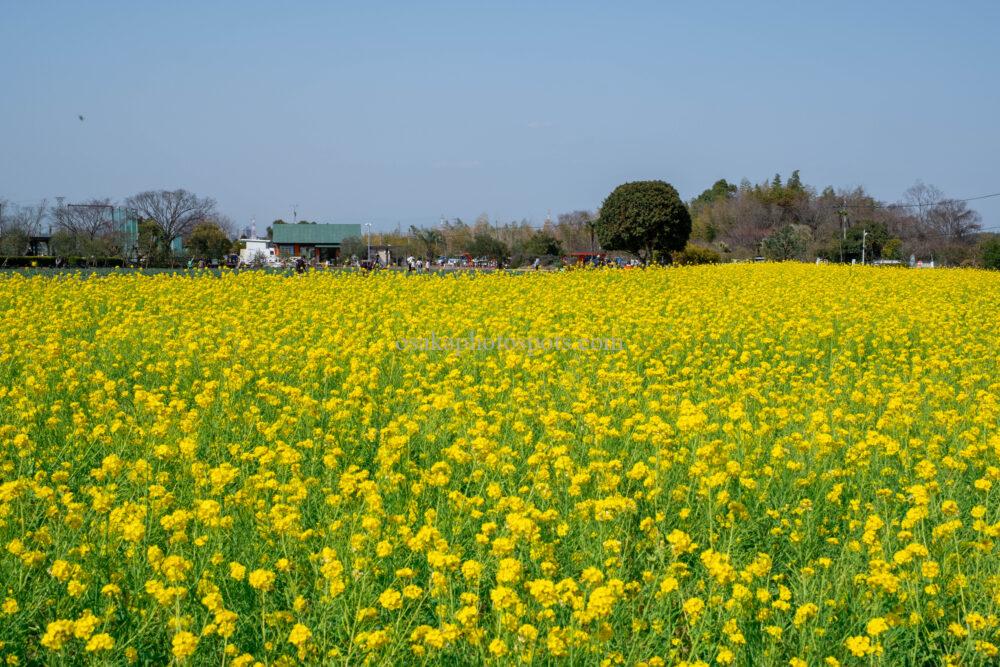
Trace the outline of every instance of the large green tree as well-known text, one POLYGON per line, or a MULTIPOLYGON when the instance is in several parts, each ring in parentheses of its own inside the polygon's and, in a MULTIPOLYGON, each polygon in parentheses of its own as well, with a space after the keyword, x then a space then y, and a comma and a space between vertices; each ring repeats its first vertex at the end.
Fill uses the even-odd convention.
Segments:
POLYGON ((705 190, 696 198, 692 202, 692 208, 696 208, 701 205, 709 204, 716 201, 728 199, 737 193, 738 188, 735 184, 731 184, 725 179, 720 179, 715 182, 711 188, 705 190))
POLYGON ((219 259, 229 253, 232 247, 232 242, 224 230, 213 222, 203 222, 194 227, 186 240, 185 245, 192 256, 207 259, 219 259))
POLYGON ((468 249, 471 254, 477 257, 485 257, 501 263, 509 257, 510 251, 506 244, 487 233, 481 232, 477 232, 474 236, 472 241, 468 249))
POLYGON ((863 257, 867 261, 872 261, 882 258, 886 244, 892 238, 885 224, 878 221, 863 220, 846 230, 846 239, 843 244, 845 261, 860 261, 863 257), (866 249, 862 253, 862 246, 866 249))
POLYGON ((762 250, 767 258, 778 261, 784 261, 801 258, 805 252, 811 239, 810 229, 806 226, 789 224, 783 227, 762 241, 762 250))
POLYGON ((660 256, 683 250, 691 234, 692 222, 688 209, 673 186, 663 181, 637 181, 618 186, 604 201, 596 225, 596 230, 601 246, 608 250, 621 250, 635 254, 645 262, 651 261, 655 253, 660 256))
POLYGON ((153 220, 141 219, 138 224, 138 253, 140 257, 147 265, 156 266, 166 265, 172 256, 169 246, 164 243, 160 227, 153 220))

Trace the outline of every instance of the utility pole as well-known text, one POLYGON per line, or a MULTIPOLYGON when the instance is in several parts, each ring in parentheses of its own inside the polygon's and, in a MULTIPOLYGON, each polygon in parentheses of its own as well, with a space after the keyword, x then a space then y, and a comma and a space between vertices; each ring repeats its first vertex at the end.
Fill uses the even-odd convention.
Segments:
POLYGON ((840 259, 841 263, 844 263, 844 247, 846 240, 847 216, 846 199, 842 203, 842 208, 840 212, 840 216, 842 228, 842 235, 840 247, 840 259))
POLYGON ((866 256, 865 252, 866 248, 866 243, 867 231, 865 228, 863 231, 862 249, 862 253, 861 262, 864 266, 866 256))
POLYGON ((365 227, 367 228, 367 261, 370 262, 371 260, 371 223, 365 223, 365 227))
POLYGON ((293 210, 293 224, 297 224, 297 204, 293 204, 292 206, 293 210))
MULTIPOLYGON (((64 206, 65 196, 56 196, 57 206, 55 213, 57 226, 61 224, 64 211, 64 206)), ((49 235, 53 234, 52 233, 52 223, 50 218, 49 227, 49 235)))

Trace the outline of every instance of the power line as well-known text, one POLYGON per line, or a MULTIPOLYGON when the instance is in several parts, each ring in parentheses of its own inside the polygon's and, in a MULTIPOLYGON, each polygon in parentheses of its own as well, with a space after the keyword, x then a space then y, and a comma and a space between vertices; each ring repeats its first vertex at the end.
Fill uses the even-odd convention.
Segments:
POLYGON ((865 210, 882 209, 888 210, 893 209, 933 207, 948 204, 974 201, 1000 197, 1000 192, 962 198, 947 198, 931 202, 917 203, 884 203, 873 199, 866 203, 849 203, 842 200, 840 204, 830 203, 824 203, 820 200, 822 196, 818 197, 814 196, 811 200, 813 210, 840 211, 848 209, 861 209, 865 210))
MULTIPOLYGON (((956 238, 955 233, 942 232, 926 233, 922 234, 918 233, 908 237, 906 240, 921 240, 943 238, 956 238)), ((977 234, 984 232, 1000 232, 1000 226, 991 226, 989 227, 982 227, 968 232, 963 238, 973 237, 977 234)))
POLYGON ((946 204, 966 202, 998 197, 1000 197, 1000 192, 964 198, 950 198, 932 202, 905 204, 907 203, 894 203, 886 204, 879 202, 875 202, 872 204, 843 204, 838 208, 915 208, 932 207, 946 204))

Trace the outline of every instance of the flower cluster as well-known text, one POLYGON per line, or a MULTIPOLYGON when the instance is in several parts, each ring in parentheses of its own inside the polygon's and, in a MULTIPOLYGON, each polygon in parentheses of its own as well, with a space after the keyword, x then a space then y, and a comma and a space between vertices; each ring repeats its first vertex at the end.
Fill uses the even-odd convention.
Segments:
POLYGON ((804 265, 730 265, 671 269, 451 276, 328 273, 291 277, 253 273, 216 276, 0 277, 0 658, 9 664, 81 662, 219 664, 391 664, 824 665, 992 662, 1000 651, 1000 503, 991 495, 1000 482, 1000 276, 971 270, 919 272, 804 265), (471 331, 511 338, 616 339, 626 343, 614 351, 576 348, 398 351, 396 341, 471 331))

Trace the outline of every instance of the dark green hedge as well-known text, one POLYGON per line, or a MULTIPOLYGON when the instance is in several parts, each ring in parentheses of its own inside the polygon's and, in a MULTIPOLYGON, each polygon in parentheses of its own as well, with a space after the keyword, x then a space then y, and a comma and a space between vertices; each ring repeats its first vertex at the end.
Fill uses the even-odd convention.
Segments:
MULTIPOLYGON (((48 256, 9 256, 0 258, 0 268, 20 268, 25 267, 52 268, 56 266, 56 257, 48 256)), ((67 257, 62 259, 61 267, 99 267, 106 268, 127 266, 126 261, 120 258, 106 257, 87 258, 83 257, 67 257)))

